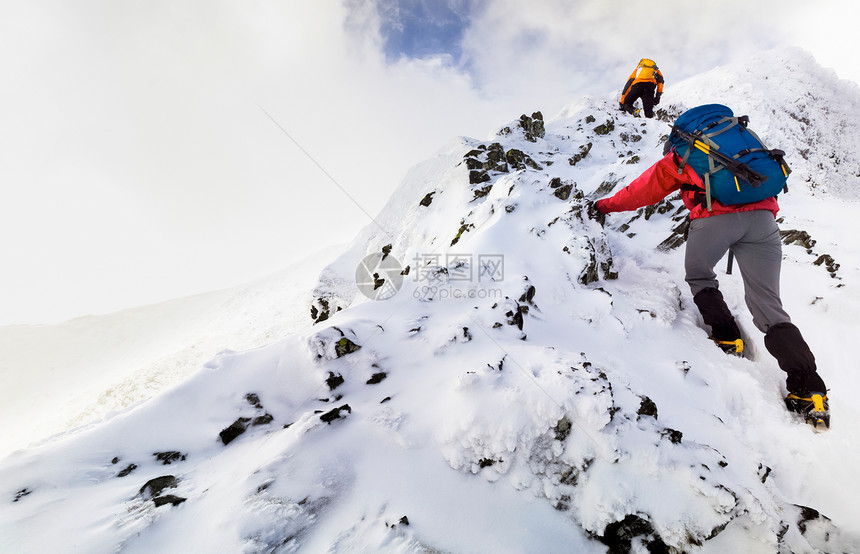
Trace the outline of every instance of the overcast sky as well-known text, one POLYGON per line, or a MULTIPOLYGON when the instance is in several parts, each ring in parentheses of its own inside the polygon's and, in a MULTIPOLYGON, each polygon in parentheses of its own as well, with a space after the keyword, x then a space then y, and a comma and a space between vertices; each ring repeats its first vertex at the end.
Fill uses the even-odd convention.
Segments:
POLYGON ((524 114, 540 110, 549 118, 583 94, 604 95, 620 88, 641 56, 657 60, 668 84, 781 44, 801 46, 842 77, 860 81, 851 0, 723 2, 575 0, 302 0, 0 0, 0 324, 55 322, 85 314, 100 313, 239 284, 287 266, 331 244, 348 242, 382 207, 407 170, 459 134, 484 139, 492 130, 524 114))

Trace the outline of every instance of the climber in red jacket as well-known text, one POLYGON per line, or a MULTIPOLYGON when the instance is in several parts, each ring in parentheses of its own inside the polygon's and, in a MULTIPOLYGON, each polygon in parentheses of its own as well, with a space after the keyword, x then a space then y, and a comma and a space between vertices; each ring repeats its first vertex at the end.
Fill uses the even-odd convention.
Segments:
MULTIPOLYGON (((783 308, 779 292, 779 280, 782 257, 782 244, 775 218, 779 208, 776 197, 746 204, 728 206, 714 200, 710 212, 705 206, 697 189, 704 189, 702 180, 689 164, 681 166, 680 157, 672 150, 623 189, 612 196, 595 202, 595 208, 603 214, 633 210, 656 203, 671 193, 681 190, 682 201, 690 211, 690 222, 685 257, 686 279, 705 324, 711 328, 711 339, 726 352, 740 355, 744 349, 740 331, 720 291, 714 268, 729 249, 737 260, 743 280, 746 303, 753 317, 753 324, 765 334, 765 345, 787 375, 786 383, 789 394, 786 403, 790 410, 808 413, 812 406, 813 395, 818 395, 819 404, 815 409, 820 412, 822 398, 826 412, 826 386, 818 373, 813 354, 799 331, 783 308)), ((829 427, 829 410, 826 422, 829 427)))

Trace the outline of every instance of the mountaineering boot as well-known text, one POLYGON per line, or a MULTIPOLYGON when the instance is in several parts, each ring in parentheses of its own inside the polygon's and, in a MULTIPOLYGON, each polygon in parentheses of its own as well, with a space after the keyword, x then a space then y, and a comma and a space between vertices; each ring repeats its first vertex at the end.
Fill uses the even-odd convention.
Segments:
POLYGON ((640 109, 632 105, 628 104, 623 104, 619 103, 619 109, 635 117, 640 117, 640 109))
POLYGON ((791 323, 785 322, 770 327, 766 333, 764 342, 767 349, 776 359, 781 369, 787 373, 786 386, 788 393, 785 402, 790 411, 803 415, 806 421, 816 427, 820 424, 826 427, 830 427, 830 416, 826 393, 827 387, 817 370, 814 357, 798 328, 791 323))
POLYGON ((825 428, 830 428, 830 416, 828 400, 826 394, 822 393, 812 393, 807 397, 801 397, 790 392, 785 399, 785 403, 788 410, 804 417, 805 421, 817 429, 820 425, 825 428))
POLYGON ((715 288, 707 288, 698 292, 694 297, 694 302, 698 308, 705 324, 711 327, 711 334, 709 338, 714 341, 716 345, 729 355, 743 356, 744 344, 738 327, 719 290, 715 288))

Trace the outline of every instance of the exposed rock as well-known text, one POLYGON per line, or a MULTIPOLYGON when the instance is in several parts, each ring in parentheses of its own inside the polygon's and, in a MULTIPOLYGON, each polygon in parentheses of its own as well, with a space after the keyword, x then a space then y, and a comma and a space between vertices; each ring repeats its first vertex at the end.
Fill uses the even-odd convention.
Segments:
POLYGON ((254 393, 248 393, 245 397, 246 401, 253 406, 259 409, 263 409, 261 402, 258 395, 254 393))
POLYGON ((677 199, 678 197, 675 196, 662 200, 658 203, 642 208, 637 212, 643 216, 645 220, 649 220, 654 214, 664 214, 676 208, 675 204, 672 203, 671 199, 677 199))
POLYGON ((657 246, 658 249, 662 251, 668 251, 677 248, 686 242, 689 230, 690 222, 689 218, 685 218, 679 225, 672 229, 672 234, 657 246))
POLYGON ((569 158, 569 165, 574 166, 587 156, 593 146, 593 142, 588 142, 588 143, 579 147, 579 151, 573 157, 569 158))
POLYGON ((487 172, 482 170, 471 170, 469 173, 469 180, 470 184, 477 184, 489 181, 492 179, 487 172))
POLYGON ((512 148, 506 152, 505 157, 508 164, 517 170, 523 170, 527 167, 537 170, 542 170, 543 168, 536 163, 532 158, 520 150, 512 148))
POLYGON ((265 414, 255 417, 250 425, 255 426, 266 425, 272 422, 274 418, 271 414, 265 412, 265 414))
POLYGON ((524 315, 528 313, 530 307, 515 303, 515 308, 510 310, 505 314, 508 318, 508 324, 518 327, 519 330, 522 330, 524 325, 524 315))
POLYGON ((492 364, 487 364, 487 367, 492 371, 496 371, 500 372, 503 371, 504 367, 505 356, 503 356, 499 361, 496 366, 490 365, 492 364))
POLYGON ((219 434, 221 440, 224 445, 228 444, 244 433, 250 424, 252 418, 244 417, 240 417, 229 426, 221 431, 219 434))
MULTIPOLYGON (((464 160, 467 168, 470 172, 470 184, 476 184, 488 181, 492 178, 488 172, 493 171, 507 173, 509 169, 506 159, 504 149, 500 143, 496 142, 488 146, 480 145, 478 149, 473 149, 464 156, 464 160)), ((432 200, 425 196, 428 203, 432 200)))
POLYGON ((762 483, 765 483, 772 470, 771 468, 762 464, 759 464, 759 476, 762 483))
POLYGON ((614 121, 610 118, 604 123, 594 128, 594 132, 599 135, 607 135, 615 129, 614 121))
POLYGON ((331 391, 335 390, 338 387, 345 382, 344 378, 339 374, 334 374, 333 372, 329 372, 328 376, 325 381, 331 391))
POLYGON ((670 550, 663 540, 657 536, 651 523, 637 515, 627 514, 623 520, 614 522, 607 525, 602 536, 596 537, 608 547, 607 554, 625 554, 633 552, 633 541, 638 538, 642 540, 648 552, 652 554, 664 553, 668 554, 670 550))
POLYGON ((524 114, 520 116, 518 124, 523 130, 524 132, 525 139, 531 142, 536 142, 537 138, 543 138, 545 135, 545 128, 542 114, 540 111, 533 113, 531 117, 524 114))
POLYGON ((800 230, 780 230, 779 232, 784 244, 789 245, 798 245, 803 247, 810 251, 816 242, 806 231, 800 230))
POLYGON ((320 416, 320 420, 321 420, 329 424, 334 421, 338 419, 345 418, 346 416, 341 414, 343 412, 347 413, 351 413, 352 409, 347 403, 341 406, 333 409, 325 413, 320 416))
POLYGON ((496 142, 491 144, 487 147, 486 154, 487 160, 485 169, 503 172, 508 172, 509 170, 504 149, 500 143, 496 142))
POLYGON ((595 198, 601 198, 607 195, 612 192, 620 180, 612 175, 610 175, 610 178, 606 179, 599 185, 595 191, 592 196, 595 198))
POLYGON ((435 193, 435 192, 436 191, 427 193, 419 203, 419 205, 426 207, 430 205, 432 201, 432 198, 435 193))
POLYGON ((160 495, 160 493, 165 489, 178 487, 178 479, 172 475, 165 475, 148 480, 140 489, 139 494, 145 497, 154 498, 160 495))
POLYGON ((536 289, 533 285, 529 285, 526 289, 524 293, 520 296, 519 301, 534 305, 534 297, 536 293, 536 289))
POLYGON ((639 417, 644 416, 649 416, 657 419, 658 415, 657 405, 647 396, 642 396, 640 406, 637 412, 639 417))
POLYGON ((371 377, 366 383, 370 385, 379 383, 383 381, 387 377, 387 373, 383 372, 377 372, 379 373, 374 373, 371 377))
POLYGON ((570 434, 572 426, 571 420, 565 415, 558 421, 554 429, 555 436, 556 440, 563 442, 570 434))
POLYGON ((831 277, 837 278, 836 273, 840 266, 840 264, 836 262, 834 258, 828 254, 823 254, 816 259, 813 263, 814 265, 819 266, 824 265, 829 273, 831 274, 831 277))
POLYGON ((451 246, 454 246, 460 239, 463 233, 468 231, 470 228, 474 228, 474 224, 467 224, 463 223, 458 231, 457 235, 455 237, 451 242, 451 246))
POLYGON ((135 463, 131 463, 123 469, 117 474, 117 477, 124 477, 130 474, 139 467, 135 463))
POLYGON ((357 351, 362 347, 345 337, 343 337, 335 344, 335 355, 339 358, 357 351))
POLYGON ((186 501, 188 499, 174 495, 165 495, 154 498, 153 501, 156 507, 159 507, 167 504, 171 504, 172 506, 176 506, 186 501))
POLYGON ((490 184, 483 187, 474 190, 474 194, 473 201, 483 197, 487 196, 492 189, 493 185, 490 184))
POLYGON ((161 492, 166 489, 178 487, 178 481, 176 477, 172 475, 167 475, 152 479, 143 485, 138 493, 146 499, 154 501, 156 508, 167 504, 174 506, 184 503, 187 499, 170 494, 161 496, 161 492))
POLYGON ((157 460, 162 462, 163 465, 169 465, 174 462, 182 461, 186 461, 186 455, 178 451, 167 451, 163 452, 157 452, 153 453, 157 460))
POLYGON ((555 190, 553 194, 558 198, 565 201, 569 199, 570 196, 573 189, 573 185, 568 184, 560 187, 555 190))
POLYGON ((661 430, 661 435, 668 438, 672 444, 680 444, 683 436, 683 433, 680 431, 668 428, 661 430))
MULTIPOLYGON (((332 314, 332 309, 330 299, 323 297, 317 297, 310 307, 310 313, 314 324, 327 320, 332 314)), ((334 313, 341 311, 342 307, 338 306, 334 309, 334 313)))
MULTIPOLYGON (((473 157, 466 157, 464 160, 466 164, 467 169, 472 170, 479 170, 484 169, 484 163, 478 159, 473 157)), ((473 150, 472 152, 478 152, 473 150)))
POLYGON ((801 532, 805 534, 807 530, 807 526, 808 522, 821 518, 825 520, 829 521, 829 518, 822 516, 818 510, 805 506, 798 506, 800 509, 800 515, 797 521, 798 527, 801 531, 801 532))

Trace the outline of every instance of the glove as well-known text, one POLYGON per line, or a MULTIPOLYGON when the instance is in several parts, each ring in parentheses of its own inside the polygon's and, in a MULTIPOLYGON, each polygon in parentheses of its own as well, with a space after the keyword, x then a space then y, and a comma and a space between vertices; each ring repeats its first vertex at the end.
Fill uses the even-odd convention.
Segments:
POLYGON ((605 200, 601 200, 597 202, 587 202, 586 209, 587 214, 589 218, 594 220, 598 222, 603 227, 605 223, 605 213, 599 206, 601 202, 605 200))
POLYGON ((659 93, 659 92, 655 94, 654 105, 658 105, 660 103, 661 93, 659 93))

